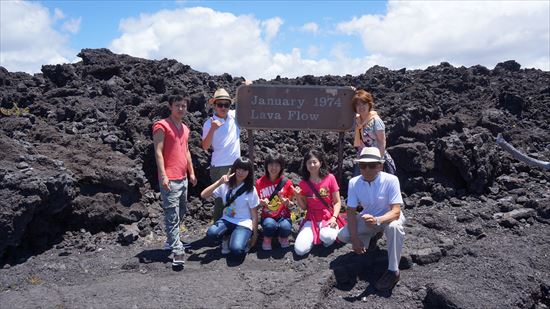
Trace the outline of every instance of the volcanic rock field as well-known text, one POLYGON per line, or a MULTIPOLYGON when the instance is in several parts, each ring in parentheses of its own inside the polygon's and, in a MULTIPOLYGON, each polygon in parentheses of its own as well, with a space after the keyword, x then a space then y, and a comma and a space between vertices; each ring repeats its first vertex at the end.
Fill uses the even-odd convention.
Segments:
MULTIPOLYGON (((386 124, 387 146, 396 164, 405 203, 406 235, 401 263, 401 280, 391 293, 378 293, 373 285, 388 265, 384 237, 379 242, 379 249, 360 256, 352 253, 349 244, 315 248, 308 256, 299 257, 276 244, 270 253, 254 247, 244 261, 236 262, 221 256, 218 245, 204 239, 214 201, 201 199, 199 194, 209 183, 209 153, 201 149, 202 124, 212 112, 207 102, 217 88, 224 87, 233 95, 245 79, 227 74, 213 76, 173 60, 148 60, 115 54, 106 49, 84 49, 77 55, 83 60, 72 64, 42 66, 42 73, 32 75, 0 69, 0 308, 464 308, 550 308, 550 179, 548 171, 519 162, 494 142, 500 132, 506 141, 531 158, 550 162, 550 72, 523 68, 513 60, 503 61, 491 69, 482 66, 454 67, 446 62, 420 70, 390 70, 376 65, 357 76, 307 76, 252 81, 256 84, 287 85, 353 86, 373 92, 378 113, 386 124), (184 121, 191 130, 189 144, 198 181, 197 187, 190 187, 188 209, 184 222, 184 240, 191 243, 184 270, 173 271, 169 252, 161 250, 165 239, 151 135, 152 123, 168 115, 167 97, 184 91, 192 98, 184 121)), ((263 174, 263 160, 268 151, 276 151, 286 156, 288 176, 297 184, 302 153, 314 147, 326 152, 334 174, 338 163, 338 133, 316 131, 254 130, 256 177, 263 174)), ((352 132, 345 133, 341 194, 345 201, 353 167, 352 132)), ((242 154, 248 155, 248 132, 243 128, 241 138, 242 154)))

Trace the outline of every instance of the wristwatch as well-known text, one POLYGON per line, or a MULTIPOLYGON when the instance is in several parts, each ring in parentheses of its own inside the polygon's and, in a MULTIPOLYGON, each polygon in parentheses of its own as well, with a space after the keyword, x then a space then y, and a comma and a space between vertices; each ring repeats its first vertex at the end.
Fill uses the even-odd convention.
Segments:
POLYGON ((377 227, 378 226, 381 224, 380 219, 379 217, 375 217, 377 227))

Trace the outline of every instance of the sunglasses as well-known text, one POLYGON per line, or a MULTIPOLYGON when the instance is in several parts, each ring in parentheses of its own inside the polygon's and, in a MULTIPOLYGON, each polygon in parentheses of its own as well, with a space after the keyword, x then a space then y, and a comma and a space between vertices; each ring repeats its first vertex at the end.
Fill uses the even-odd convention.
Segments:
POLYGON ((376 162, 372 162, 370 163, 359 163, 359 168, 362 169, 367 169, 365 168, 374 169, 378 167, 381 164, 376 162))
POLYGON ((231 103, 216 103, 216 106, 220 108, 229 108, 231 105, 231 103))

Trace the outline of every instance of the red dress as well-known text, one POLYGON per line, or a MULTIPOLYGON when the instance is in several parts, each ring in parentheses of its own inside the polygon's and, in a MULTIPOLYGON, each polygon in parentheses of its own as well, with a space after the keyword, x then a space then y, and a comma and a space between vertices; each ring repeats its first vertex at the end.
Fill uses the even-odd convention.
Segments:
MULTIPOLYGON (((303 224, 308 221, 312 221, 312 228, 314 239, 313 244, 321 244, 319 236, 319 228, 317 222, 322 222, 322 227, 328 226, 329 221, 333 215, 333 202, 332 197, 333 193, 339 191, 339 187, 333 174, 329 174, 318 183, 309 182, 316 188, 320 195, 330 207, 330 209, 322 202, 312 190, 310 186, 303 180, 298 184, 301 189, 301 195, 306 197, 307 213, 305 219, 302 223, 303 224)), ((339 213, 336 219, 339 228, 342 228, 346 223, 339 213)))

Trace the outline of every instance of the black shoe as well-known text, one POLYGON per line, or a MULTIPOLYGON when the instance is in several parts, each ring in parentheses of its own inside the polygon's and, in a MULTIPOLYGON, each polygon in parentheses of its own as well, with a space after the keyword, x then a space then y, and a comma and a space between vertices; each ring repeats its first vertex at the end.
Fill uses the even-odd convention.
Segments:
POLYGON ((375 287, 378 291, 385 291, 392 290, 393 288, 400 279, 400 275, 399 271, 393 271, 387 270, 381 278, 376 282, 375 287))
POLYGON ((172 264, 172 266, 178 267, 176 266, 183 266, 185 263, 185 254, 178 254, 180 255, 174 254, 172 264))

